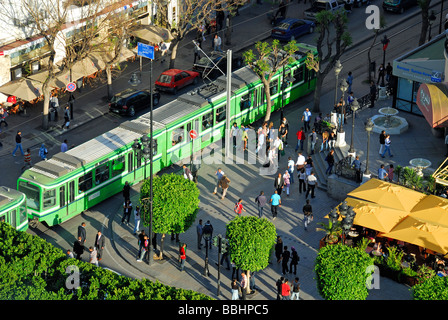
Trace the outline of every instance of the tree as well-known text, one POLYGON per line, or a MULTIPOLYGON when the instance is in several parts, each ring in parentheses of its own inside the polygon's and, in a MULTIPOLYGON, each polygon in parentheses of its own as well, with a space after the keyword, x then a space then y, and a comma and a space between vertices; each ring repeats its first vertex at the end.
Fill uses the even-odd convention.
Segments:
POLYGON ((292 56, 297 49, 295 40, 291 41, 282 48, 279 41, 276 39, 270 43, 258 41, 255 45, 257 53, 256 55, 251 49, 243 53, 243 58, 245 62, 257 75, 263 83, 267 106, 266 109, 265 122, 270 120, 272 106, 270 84, 273 76, 287 64, 291 63, 295 60, 292 56))
MULTIPOLYGON (((199 190, 196 184, 180 175, 172 174, 164 174, 153 178, 153 219, 152 232, 162 235, 162 241, 164 240, 164 235, 168 233, 174 233, 176 234, 183 233, 194 223, 199 207, 199 190)), ((140 193, 141 215, 145 226, 149 226, 150 215, 149 206, 150 180, 146 179, 141 187, 140 193)), ((162 242, 160 256, 162 259, 163 251, 163 242, 162 242)))
POLYGON ((208 23, 211 15, 216 11, 225 10, 232 12, 236 6, 246 2, 243 0, 223 0, 219 1, 213 0, 182 0, 177 8, 177 21, 174 21, 171 25, 168 21, 168 12, 166 2, 165 0, 155 0, 157 7, 160 8, 158 15, 157 23, 161 26, 169 29, 174 37, 170 46, 171 52, 169 68, 170 69, 174 68, 179 44, 190 32, 197 32, 201 25, 208 23))
POLYGON ((237 267, 243 270, 258 271, 267 267, 269 262, 273 246, 275 245, 277 236, 274 224, 266 219, 261 219, 251 216, 243 217, 239 216, 229 222, 226 229, 226 238, 228 239, 230 256, 237 267))
POLYGON ((420 46, 426 42, 426 38, 428 34, 428 30, 430 26, 429 23, 429 9, 431 1, 432 0, 417 0, 418 5, 421 9, 421 15, 422 19, 421 30, 419 41, 419 46, 420 46))
POLYGON ((324 79, 333 68, 335 63, 352 43, 352 39, 350 33, 346 31, 347 25, 347 17, 345 11, 339 10, 335 12, 325 11, 319 12, 316 16, 316 23, 318 36, 316 40, 316 45, 318 53, 317 57, 309 53, 306 62, 306 66, 309 70, 313 70, 317 73, 316 88, 314 92, 314 99, 313 112, 317 113, 320 112, 320 100, 322 87, 324 79), (333 37, 331 36, 333 27, 335 32, 333 37), (335 47, 335 52, 333 55, 333 47, 335 47), (325 48, 326 53, 323 52, 325 48))
POLYGON ((371 63, 372 65, 371 56, 371 51, 376 42, 376 40, 380 31, 386 27, 386 22, 385 20, 384 15, 380 15, 380 25, 379 23, 380 28, 378 29, 373 29, 374 34, 374 38, 372 43, 368 51, 368 79, 369 85, 372 80, 371 73, 371 63))
POLYGON ((315 262, 315 272, 319 294, 326 300, 365 300, 368 295, 368 289, 367 285, 370 274, 368 270, 373 271, 373 259, 366 253, 358 248, 354 248, 340 244, 327 246, 320 249, 315 262))

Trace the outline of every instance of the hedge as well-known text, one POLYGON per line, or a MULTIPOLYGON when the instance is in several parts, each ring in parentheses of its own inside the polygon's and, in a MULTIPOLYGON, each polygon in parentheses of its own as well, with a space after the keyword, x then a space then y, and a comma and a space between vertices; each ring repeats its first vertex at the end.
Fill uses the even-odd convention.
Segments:
POLYGON ((65 253, 39 237, 31 235, 25 232, 17 231, 8 224, 0 222, 0 300, 7 300, 209 300, 213 299, 206 295, 189 290, 179 289, 161 284, 157 281, 153 282, 146 279, 138 280, 126 277, 86 262, 73 259, 67 259, 65 253), (76 265, 80 271, 80 286, 76 289, 67 289, 66 281, 69 274, 65 272, 69 265, 76 265))

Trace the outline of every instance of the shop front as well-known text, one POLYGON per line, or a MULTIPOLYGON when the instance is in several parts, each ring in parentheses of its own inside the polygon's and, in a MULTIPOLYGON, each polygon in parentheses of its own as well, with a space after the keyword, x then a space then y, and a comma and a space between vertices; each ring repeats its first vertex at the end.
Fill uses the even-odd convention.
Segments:
POLYGON ((422 110, 418 107, 417 98, 419 89, 422 84, 435 84, 445 81, 445 77, 444 73, 445 67, 444 47, 445 35, 443 34, 436 37, 431 41, 394 60, 393 65, 393 74, 395 79, 393 103, 393 107, 406 112, 423 116, 422 110))

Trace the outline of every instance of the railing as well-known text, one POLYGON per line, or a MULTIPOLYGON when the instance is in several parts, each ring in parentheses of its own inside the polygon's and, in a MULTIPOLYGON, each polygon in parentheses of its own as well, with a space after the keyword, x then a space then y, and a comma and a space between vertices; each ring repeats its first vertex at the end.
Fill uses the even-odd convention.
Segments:
MULTIPOLYGON (((350 156, 347 156, 336 163, 335 168, 335 174, 351 180, 357 180, 356 177, 356 171, 352 165, 352 161, 355 159, 350 156)), ((361 176, 362 174, 362 163, 360 168, 361 176)))

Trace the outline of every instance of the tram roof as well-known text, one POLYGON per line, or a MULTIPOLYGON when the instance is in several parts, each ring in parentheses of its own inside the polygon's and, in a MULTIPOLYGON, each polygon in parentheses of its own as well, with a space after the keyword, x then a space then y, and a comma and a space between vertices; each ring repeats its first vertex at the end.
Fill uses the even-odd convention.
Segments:
POLYGON ((20 199, 23 195, 22 193, 17 190, 4 186, 0 186, 0 206, 3 206, 10 202, 20 199))

